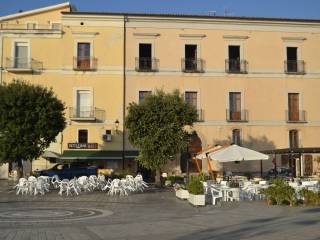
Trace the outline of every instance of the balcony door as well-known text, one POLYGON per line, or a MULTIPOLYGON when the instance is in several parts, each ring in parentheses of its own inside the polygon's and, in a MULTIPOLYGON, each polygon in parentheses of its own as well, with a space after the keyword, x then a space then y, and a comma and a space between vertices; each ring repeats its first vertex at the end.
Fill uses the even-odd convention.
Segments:
POLYGON ((188 71, 196 71, 197 69, 197 45, 193 44, 189 44, 185 45, 185 69, 188 71))
POLYGON ((93 114, 93 110, 91 100, 91 92, 87 90, 79 90, 77 93, 77 111, 76 109, 77 117, 83 118, 81 117, 92 117, 93 114))
POLYGON ((28 43, 22 42, 16 42, 15 45, 15 52, 13 64, 14 64, 13 67, 16 68, 28 68, 30 67, 29 60, 29 47, 28 43))
POLYGON ((297 52, 297 47, 287 47, 287 71, 290 72, 296 72, 298 71, 297 52))
POLYGON ((152 68, 152 44, 147 44, 143 43, 142 45, 140 42, 139 47, 139 69, 142 70, 151 70, 152 68))
POLYGON ((230 120, 241 120, 241 93, 239 92, 230 92, 229 95, 229 112, 230 120))
POLYGON ((289 121, 299 121, 299 93, 289 93, 288 96, 288 113, 289 121))
POLYGON ((229 66, 229 71, 233 72, 237 72, 240 71, 240 46, 234 45, 229 45, 228 48, 229 66))
POLYGON ((78 43, 77 50, 77 67, 80 69, 89 69, 90 67, 90 55, 91 57, 90 48, 90 43, 78 43))

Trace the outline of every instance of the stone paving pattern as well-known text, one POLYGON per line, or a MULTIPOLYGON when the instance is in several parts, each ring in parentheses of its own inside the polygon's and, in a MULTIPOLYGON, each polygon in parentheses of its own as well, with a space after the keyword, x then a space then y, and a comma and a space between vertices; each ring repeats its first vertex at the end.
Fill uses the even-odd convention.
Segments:
POLYGON ((103 192, 86 193, 73 197, 60 197, 55 190, 44 196, 16 196, 9 181, 0 181, 0 240, 13 240, 28 239, 32 240, 53 239, 79 240, 122 239, 137 239, 141 240, 148 239, 208 240, 256 239, 287 239, 320 240, 320 208, 266 206, 265 202, 248 202, 228 203, 218 206, 194 207, 183 201, 176 199, 173 191, 163 191, 152 189, 145 193, 133 194, 128 197, 112 197, 103 192))

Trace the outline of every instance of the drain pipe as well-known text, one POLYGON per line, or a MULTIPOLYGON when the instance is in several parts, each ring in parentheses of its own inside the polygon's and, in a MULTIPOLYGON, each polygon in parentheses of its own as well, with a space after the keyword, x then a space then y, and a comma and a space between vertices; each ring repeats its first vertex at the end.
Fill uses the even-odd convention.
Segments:
POLYGON ((0 62, 1 60, 0 67, 0 85, 4 84, 3 83, 3 68, 4 70, 3 63, 3 38, 4 38, 2 34, 1 33, 0 40, 1 47, 0 52, 0 62))
POLYGON ((123 19, 124 23, 123 28, 124 26, 123 33, 123 127, 122 146, 122 168, 124 171, 125 167, 125 123, 126 103, 126 24, 128 20, 128 16, 125 14, 123 19))

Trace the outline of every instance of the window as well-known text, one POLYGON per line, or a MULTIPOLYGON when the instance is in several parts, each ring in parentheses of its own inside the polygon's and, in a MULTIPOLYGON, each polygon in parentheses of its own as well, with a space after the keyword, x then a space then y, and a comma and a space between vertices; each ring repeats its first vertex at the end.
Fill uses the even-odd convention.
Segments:
POLYGON ((92 99, 92 95, 91 91, 87 90, 78 90, 77 93, 77 102, 76 111, 77 117, 93 117, 94 115, 94 108, 93 110, 91 99, 92 99))
POLYGON ((14 63, 14 68, 30 68, 29 55, 29 44, 26 42, 16 42, 14 48, 14 60, 13 65, 14 63))
POLYGON ((144 98, 148 95, 152 94, 152 92, 150 91, 139 91, 139 103, 144 100, 144 98))
POLYGON ((228 48, 228 60, 229 66, 228 70, 231 72, 240 72, 241 68, 240 63, 240 46, 236 45, 229 45, 228 48))
POLYGON ((30 23, 27 23, 26 27, 27 25, 27 29, 33 30, 31 29, 37 29, 37 23, 33 22, 28 22, 30 23))
POLYGON ((152 44, 148 43, 140 43, 139 46, 139 70, 151 70, 152 68, 152 44))
POLYGON ((230 92, 229 95, 229 120, 241 120, 241 92, 230 92))
POLYGON ((232 132, 232 143, 237 145, 241 146, 241 133, 240 129, 233 129, 232 132))
POLYGON ((186 102, 195 107, 195 108, 199 108, 197 106, 197 92, 193 92, 190 91, 186 92, 185 93, 185 102, 186 102))
POLYGON ((297 72, 298 68, 297 57, 297 47, 287 47, 286 51, 287 53, 287 71, 290 72, 297 72))
POLYGON ((84 42, 79 42, 77 46, 77 68, 82 69, 89 69, 90 67, 90 55, 91 57, 90 48, 90 43, 84 42))
POLYGON ((288 93, 288 117, 289 121, 299 121, 299 93, 288 93))
POLYGON ((53 23, 55 22, 51 23, 51 28, 54 30, 61 30, 61 23, 53 23))
POLYGON ((298 130, 290 130, 289 133, 289 142, 290 148, 298 148, 299 146, 299 137, 298 130))
POLYGON ((197 45, 193 44, 189 44, 185 45, 185 71, 197 71, 197 45))
POLYGON ((80 129, 82 130, 78 130, 78 143, 88 143, 88 130, 84 129, 80 129))

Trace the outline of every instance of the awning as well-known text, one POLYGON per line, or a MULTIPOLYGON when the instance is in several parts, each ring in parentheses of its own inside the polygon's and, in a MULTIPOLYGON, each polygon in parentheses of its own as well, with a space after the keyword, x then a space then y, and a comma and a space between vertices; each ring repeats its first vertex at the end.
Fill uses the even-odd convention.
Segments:
MULTIPOLYGON (((123 153, 122 151, 111 151, 113 150, 107 151, 94 151, 82 150, 84 151, 78 150, 65 150, 61 156, 60 155, 59 160, 91 160, 118 159, 122 159, 123 153)), ((139 152, 137 151, 125 151, 125 159, 133 159, 138 156, 139 152)))
POLYGON ((52 159, 57 159, 61 156, 59 154, 51 151, 45 151, 42 156, 44 158, 48 160, 49 158, 49 160, 52 159))

